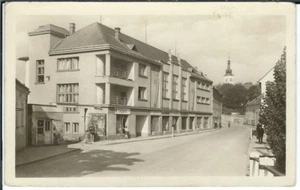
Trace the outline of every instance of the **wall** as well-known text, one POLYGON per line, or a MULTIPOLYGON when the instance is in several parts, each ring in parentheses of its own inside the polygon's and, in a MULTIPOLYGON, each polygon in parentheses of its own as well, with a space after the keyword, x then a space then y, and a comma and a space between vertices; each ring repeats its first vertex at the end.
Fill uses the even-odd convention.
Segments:
POLYGON ((27 117, 28 112, 27 109, 27 97, 29 92, 23 88, 20 84, 16 83, 16 132, 15 136, 16 142, 16 150, 19 150, 27 146, 28 144, 28 136, 27 117))

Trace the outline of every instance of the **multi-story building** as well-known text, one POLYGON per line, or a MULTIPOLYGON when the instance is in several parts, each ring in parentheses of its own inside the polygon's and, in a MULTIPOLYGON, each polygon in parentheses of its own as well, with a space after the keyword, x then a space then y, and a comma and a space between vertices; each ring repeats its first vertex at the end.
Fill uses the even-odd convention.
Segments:
POLYGON ((218 125, 214 127, 219 127, 220 124, 221 126, 222 120, 222 96, 213 86, 213 122, 215 126, 216 124, 218 125))
POLYGON ((27 103, 28 95, 30 92, 28 88, 18 80, 16 79, 16 127, 16 132, 15 136, 16 142, 16 150, 19 150, 27 146, 30 140, 29 129, 27 123, 28 119, 27 118, 28 114, 27 103))
POLYGON ((75 32, 75 24, 71 23, 69 31, 53 25, 40 26, 37 30, 29 33, 30 39, 29 69, 30 73, 29 80, 31 92, 28 102, 32 104, 31 113, 31 121, 36 137, 32 139, 33 144, 51 144, 56 141, 52 134, 60 134, 65 139, 76 140, 81 139, 88 127, 93 127, 99 135, 109 139, 122 138, 125 125, 127 126, 132 137, 139 136, 145 136, 170 133, 172 127, 178 132, 212 127, 212 82, 187 62, 178 56, 177 57, 137 40, 122 33, 120 28, 113 29, 98 23, 94 23, 75 32))

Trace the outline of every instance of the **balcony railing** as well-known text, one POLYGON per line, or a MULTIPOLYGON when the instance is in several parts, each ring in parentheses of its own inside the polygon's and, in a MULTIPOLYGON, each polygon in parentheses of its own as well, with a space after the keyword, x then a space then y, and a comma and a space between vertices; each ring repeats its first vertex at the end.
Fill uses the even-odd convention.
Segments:
POLYGON ((127 79, 127 71, 126 70, 122 70, 117 68, 113 68, 112 66, 111 71, 111 76, 114 77, 118 78, 127 79))
POLYGON ((116 96, 111 99, 111 104, 118 105, 127 105, 127 97, 116 96))

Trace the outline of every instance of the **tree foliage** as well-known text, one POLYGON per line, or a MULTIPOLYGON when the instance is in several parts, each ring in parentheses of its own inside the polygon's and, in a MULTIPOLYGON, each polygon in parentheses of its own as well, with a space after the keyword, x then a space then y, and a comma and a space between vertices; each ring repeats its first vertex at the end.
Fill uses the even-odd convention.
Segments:
POLYGON ((230 84, 223 84, 221 85, 217 85, 216 87, 218 91, 222 94, 223 98, 223 106, 229 109, 224 109, 224 111, 227 110, 236 110, 241 113, 243 113, 245 110, 245 106, 249 100, 248 97, 248 90, 241 84, 234 84, 236 85, 230 84))
POLYGON ((266 86, 266 93, 264 98, 264 102, 261 108, 260 117, 260 122, 265 125, 265 131, 267 135, 267 141, 271 148, 275 156, 276 160, 276 165, 281 171, 285 172, 286 154, 286 50, 285 47, 280 60, 276 64, 274 70, 274 82, 268 82, 266 86))
POLYGON ((256 98, 261 94, 260 89, 258 85, 252 85, 247 91, 248 101, 254 100, 256 98))

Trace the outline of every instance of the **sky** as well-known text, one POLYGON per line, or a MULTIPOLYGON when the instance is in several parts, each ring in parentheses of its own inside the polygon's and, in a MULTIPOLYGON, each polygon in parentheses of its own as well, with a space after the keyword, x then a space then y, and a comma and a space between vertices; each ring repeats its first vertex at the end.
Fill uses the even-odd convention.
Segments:
MULTIPOLYGON (((147 38, 147 43, 167 52, 171 50, 173 54, 179 53, 181 58, 186 60, 192 65, 205 74, 216 84, 222 83, 227 65, 227 61, 229 56, 231 61, 231 68, 235 77, 235 82, 240 83, 250 82, 255 83, 275 65, 281 54, 286 43, 286 27, 285 16, 267 15, 220 15, 213 13, 210 15, 143 15, 138 16, 130 15, 119 16, 113 15, 65 16, 26 16, 18 17, 16 27, 18 37, 17 48, 17 57, 28 56, 28 43, 29 39, 28 32, 33 31, 42 25, 53 24, 64 28, 69 29, 69 23, 75 23, 78 30, 95 22, 99 22, 111 28, 120 27, 121 32, 144 42, 147 38)), ((18 60, 17 67, 17 78, 24 81, 24 64, 18 60)))

